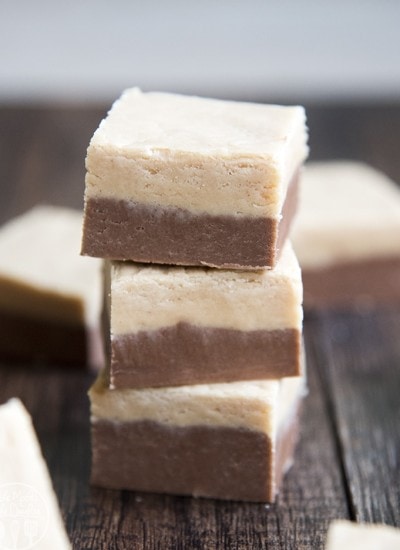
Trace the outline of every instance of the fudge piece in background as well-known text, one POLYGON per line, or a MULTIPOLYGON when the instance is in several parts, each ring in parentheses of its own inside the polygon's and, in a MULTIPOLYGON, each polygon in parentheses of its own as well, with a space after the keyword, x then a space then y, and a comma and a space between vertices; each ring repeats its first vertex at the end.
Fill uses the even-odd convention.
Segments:
POLYGON ((1 548, 39 548, 43 550, 64 550, 71 548, 63 523, 47 468, 45 463, 33 428, 31 419, 21 402, 17 399, 12 399, 0 407, 0 502, 1 548))
POLYGON ((326 550, 353 550, 357 549, 368 550, 398 550, 400 547, 400 530, 393 527, 381 524, 359 524, 344 520, 336 520, 330 525, 327 539, 326 550))
POLYGON ((102 297, 101 282, 101 261, 90 258, 82 258, 79 254, 82 220, 82 212, 64 208, 45 206, 37 206, 25 214, 10 221, 0 228, 0 357, 5 360, 51 362, 56 364, 89 365, 98 369, 104 363, 99 324, 102 297))
POLYGON ((302 270, 304 290, 304 305, 305 309, 322 308, 366 308, 384 305, 400 305, 400 189, 383 174, 361 163, 345 161, 311 163, 305 167, 302 181, 299 211, 290 236, 302 270))

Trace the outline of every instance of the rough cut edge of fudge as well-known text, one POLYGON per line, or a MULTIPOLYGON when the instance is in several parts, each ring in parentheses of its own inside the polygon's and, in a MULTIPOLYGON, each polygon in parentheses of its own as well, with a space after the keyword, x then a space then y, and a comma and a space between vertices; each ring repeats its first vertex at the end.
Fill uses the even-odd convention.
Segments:
POLYGON ((278 257, 278 251, 283 244, 296 208, 299 170, 308 152, 304 109, 300 107, 287 107, 234 102, 158 93, 144 94, 135 88, 125 92, 95 133, 88 148, 85 196, 85 214, 82 253, 107 258, 171 264, 254 269, 274 265, 278 257))
POLYGON ((305 391, 304 377, 288 378, 281 381, 257 381, 134 390, 130 389, 109 390, 108 374, 103 372, 89 392, 91 404, 92 442, 92 484, 108 488, 188 495, 224 499, 270 502, 274 500, 283 476, 292 464, 294 448, 298 437, 299 410, 305 391))
POLYGON ((335 520, 329 527, 326 546, 326 550, 351 550, 355 549, 370 550, 398 550, 400 547, 400 529, 395 528, 384 524, 359 524, 344 520, 335 520))
POLYGON ((400 189, 383 174, 361 163, 346 161, 309 163, 304 170, 300 200, 300 208, 291 233, 292 242, 302 268, 304 289, 304 308, 309 309, 326 307, 331 309, 354 308, 363 309, 383 305, 400 304, 400 189))
POLYGON ((0 355, 7 360, 56 362, 66 364, 88 364, 98 370, 104 363, 100 333, 100 312, 102 300, 101 260, 79 257, 79 246, 81 235, 82 213, 71 209, 49 206, 37 206, 26 213, 8 222, 0 228, 0 328, 1 332, 0 355))
POLYGON ((19 399, 14 398, 0 407, 0 484, 2 536, 2 548, 30 548, 34 546, 46 550, 56 550, 71 549, 51 481, 32 423, 31 418, 19 399), (16 533, 19 538, 15 542, 16 533))
POLYGON ((302 288, 300 267, 288 241, 276 269, 251 272, 141 265, 123 262, 106 263, 105 306, 110 322, 105 331, 105 339, 110 340, 111 356, 111 387, 141 387, 178 385, 298 376, 301 372, 302 288))

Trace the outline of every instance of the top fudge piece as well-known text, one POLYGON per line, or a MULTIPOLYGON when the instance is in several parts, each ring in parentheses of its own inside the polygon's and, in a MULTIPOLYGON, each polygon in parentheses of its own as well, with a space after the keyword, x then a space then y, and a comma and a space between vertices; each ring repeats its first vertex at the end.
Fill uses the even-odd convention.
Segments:
POLYGON ((367 307, 377 304, 400 302, 400 189, 384 175, 364 164, 347 161, 334 161, 308 164, 305 169, 302 183, 299 212, 294 224, 292 234, 293 245, 303 272, 304 296, 304 306, 310 308, 329 307, 367 307))
POLYGON ((233 102, 161 93, 142 93, 138 88, 125 91, 102 122, 90 142, 86 162, 85 212, 82 253, 103 258, 183 265, 207 265, 212 267, 253 269, 274 266, 288 231, 296 206, 296 192, 299 169, 308 153, 304 108, 233 102))

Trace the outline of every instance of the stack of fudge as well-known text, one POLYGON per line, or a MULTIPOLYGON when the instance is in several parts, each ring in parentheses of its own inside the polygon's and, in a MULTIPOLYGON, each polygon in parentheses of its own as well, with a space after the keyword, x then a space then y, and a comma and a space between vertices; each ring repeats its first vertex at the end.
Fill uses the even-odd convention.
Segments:
POLYGON ((274 501, 281 478, 290 465, 298 431, 298 416, 305 390, 302 339, 302 289, 300 268, 287 236, 296 207, 301 167, 308 153, 304 108, 242 103, 158 93, 145 93, 133 88, 124 92, 95 133, 88 148, 82 254, 105 258, 104 327, 108 364, 90 390, 92 433, 92 483, 102 487, 253 501, 274 501))

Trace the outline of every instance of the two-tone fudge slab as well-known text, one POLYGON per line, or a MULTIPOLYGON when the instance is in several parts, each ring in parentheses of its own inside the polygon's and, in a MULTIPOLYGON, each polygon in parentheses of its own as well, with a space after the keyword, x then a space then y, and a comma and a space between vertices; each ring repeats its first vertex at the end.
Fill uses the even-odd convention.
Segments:
POLYGON ((5 224, 0 231, 0 356, 8 360, 35 360, 68 364, 87 364, 99 368, 104 364, 100 331, 100 313, 102 300, 101 279, 101 262, 96 259, 79 257, 79 248, 83 213, 73 210, 42 205, 5 224))
POLYGON ((205 265, 216 267, 249 269, 274 266, 288 231, 296 206, 297 183, 300 168, 307 154, 304 108, 252 104, 159 93, 143 93, 136 88, 126 91, 113 107, 94 135, 89 145, 86 162, 85 215, 82 250, 83 254, 112 259, 179 265, 205 265))
POLYGON ((400 189, 384 175, 363 164, 345 161, 330 162, 306 165, 302 183, 299 213, 294 225, 291 237, 303 273, 304 295, 304 307, 309 308, 320 308, 367 307, 388 304, 400 304, 400 189))
POLYGON ((274 270, 246 271, 215 270, 210 268, 151 266, 126 262, 113 262, 108 265, 105 289, 110 326, 105 329, 105 338, 111 338, 111 388, 130 387, 134 388, 273 378, 299 375, 301 366, 302 298, 301 272, 296 258, 288 241, 274 270))
POLYGON ((356 549, 369 550, 398 550, 400 547, 400 529, 395 528, 384 524, 359 524, 344 520, 336 520, 329 528, 326 547, 326 550, 352 550, 356 549))
POLYGON ((107 376, 104 372, 90 390, 92 433, 92 483, 103 487, 249 501, 273 501, 283 475, 292 463, 293 451, 297 437, 299 408, 305 390, 303 378, 299 377, 276 381, 259 381, 144 389, 109 389, 107 376))
POLYGON ((47 468, 45 463, 33 428, 31 419, 21 402, 17 399, 13 399, 4 405, 0 406, 0 503, 1 549, 26 549, 35 548, 43 550, 66 550, 71 548, 63 523, 47 468))

